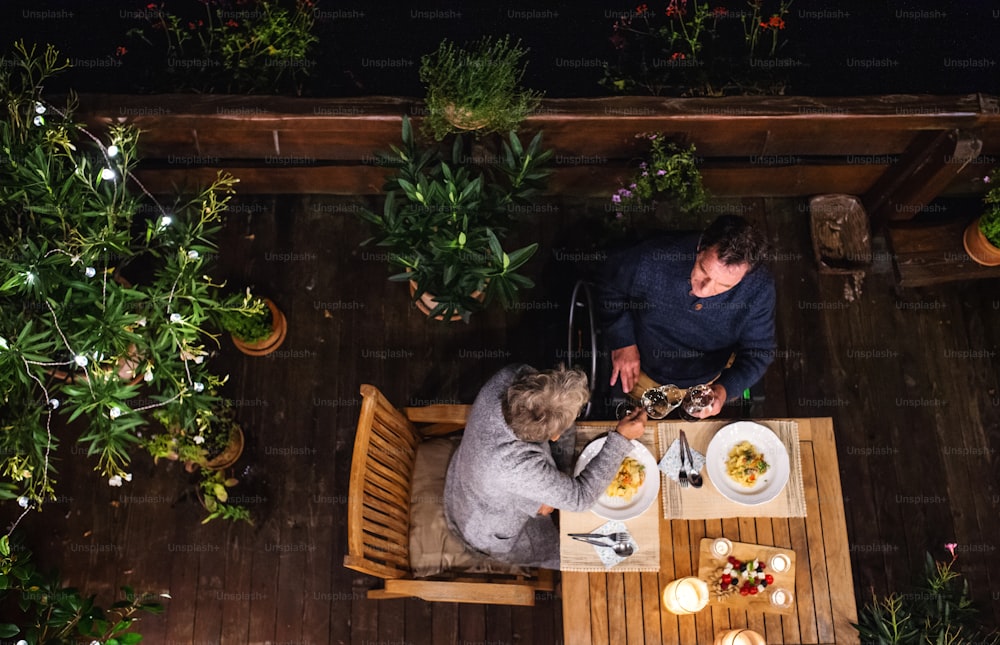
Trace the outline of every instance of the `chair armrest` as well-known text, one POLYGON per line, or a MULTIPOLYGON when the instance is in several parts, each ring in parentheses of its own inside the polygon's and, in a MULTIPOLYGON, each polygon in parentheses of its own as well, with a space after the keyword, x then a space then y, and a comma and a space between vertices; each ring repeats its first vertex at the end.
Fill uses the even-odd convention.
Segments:
POLYGON ((427 406, 402 408, 405 415, 412 423, 427 423, 436 424, 440 423, 451 424, 458 424, 459 428, 464 427, 471 406, 456 404, 436 404, 427 406))
POLYGON ((387 598, 406 596, 411 596, 434 602, 450 602, 528 606, 535 606, 535 587, 529 580, 521 584, 509 583, 458 582, 430 580, 395 579, 385 581, 385 591, 375 590, 369 592, 369 597, 378 597, 382 593, 387 598))

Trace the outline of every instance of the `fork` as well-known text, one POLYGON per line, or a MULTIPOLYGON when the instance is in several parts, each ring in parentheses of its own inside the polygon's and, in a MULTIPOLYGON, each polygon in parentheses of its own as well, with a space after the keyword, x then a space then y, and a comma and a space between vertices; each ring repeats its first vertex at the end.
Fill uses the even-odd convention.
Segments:
POLYGON ((681 488, 685 488, 689 485, 687 472, 684 465, 685 461, 685 452, 679 438, 678 440, 678 445, 680 456, 680 468, 678 476, 678 482, 681 488))
POLYGON ((604 534, 595 533, 581 534, 569 534, 570 537, 590 538, 594 539, 605 538, 610 540, 613 542, 626 542, 629 538, 629 534, 626 532, 616 532, 618 533, 604 534))

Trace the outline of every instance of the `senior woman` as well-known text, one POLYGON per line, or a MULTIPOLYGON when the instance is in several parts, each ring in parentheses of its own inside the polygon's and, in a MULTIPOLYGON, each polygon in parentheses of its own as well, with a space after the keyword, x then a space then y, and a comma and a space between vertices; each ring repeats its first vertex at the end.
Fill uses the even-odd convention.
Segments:
POLYGON ((473 549, 510 564, 555 569, 559 568, 559 533, 550 515, 554 509, 578 511, 589 509, 613 479, 632 446, 630 441, 643 435, 645 414, 641 409, 619 422, 598 454, 576 478, 561 472, 554 461, 550 444, 571 428, 581 409, 590 397, 585 373, 564 367, 540 372, 528 366, 508 366, 493 376, 480 391, 470 411, 463 437, 449 464, 444 495, 445 513, 450 529, 473 549))

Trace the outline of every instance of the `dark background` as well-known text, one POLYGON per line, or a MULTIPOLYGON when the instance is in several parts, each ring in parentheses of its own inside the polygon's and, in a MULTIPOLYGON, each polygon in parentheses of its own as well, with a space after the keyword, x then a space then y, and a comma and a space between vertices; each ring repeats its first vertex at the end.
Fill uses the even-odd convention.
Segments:
MULTIPOLYGON (((303 95, 324 96, 392 95, 420 96, 424 93, 418 78, 420 56, 433 50, 444 37, 460 42, 484 36, 509 34, 530 48, 525 84, 553 98, 609 95, 599 84, 601 61, 613 61, 616 53, 609 40, 616 15, 635 10, 636 2, 477 3, 469 2, 338 2, 319 0, 316 5, 318 43, 303 95)), ((998 47, 992 40, 1000 25, 1000 4, 989 0, 949 2, 883 0, 823 1, 796 0, 786 18, 788 43, 781 55, 801 61, 793 71, 787 94, 832 95, 998 92, 998 47), (858 60, 881 61, 882 67, 860 67, 858 60), (953 61, 976 61, 980 66, 957 67, 953 61)), ((58 78, 58 84, 89 92, 136 92, 153 89, 142 79, 149 64, 142 44, 125 34, 144 22, 128 13, 145 9, 149 1, 89 2, 82 0, 5 0, 0 11, 0 40, 6 52, 15 39, 54 44, 68 57, 84 64, 58 78), (42 18, 35 12, 66 12, 42 18), (130 51, 116 58, 118 45, 130 51)), ((205 11, 197 0, 162 0, 163 9, 183 15, 205 11)), ((726 6, 732 13, 746 10, 746 0, 711 0, 711 6, 726 6)), ((662 11, 667 1, 646 2, 651 10, 662 11)), ((776 6, 775 0, 766 0, 765 9, 776 6)))

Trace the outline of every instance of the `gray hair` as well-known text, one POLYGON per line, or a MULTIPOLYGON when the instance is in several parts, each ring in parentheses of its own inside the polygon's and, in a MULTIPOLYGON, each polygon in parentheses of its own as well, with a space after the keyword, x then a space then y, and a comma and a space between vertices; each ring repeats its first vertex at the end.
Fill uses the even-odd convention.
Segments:
POLYGON ((524 441, 537 443, 553 439, 571 426, 590 397, 587 376, 581 369, 568 369, 561 364, 558 368, 541 371, 530 368, 522 369, 508 388, 502 399, 502 408, 504 419, 518 438, 524 441))

